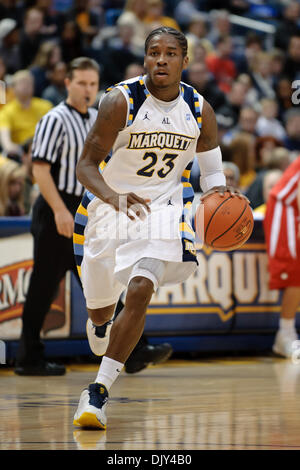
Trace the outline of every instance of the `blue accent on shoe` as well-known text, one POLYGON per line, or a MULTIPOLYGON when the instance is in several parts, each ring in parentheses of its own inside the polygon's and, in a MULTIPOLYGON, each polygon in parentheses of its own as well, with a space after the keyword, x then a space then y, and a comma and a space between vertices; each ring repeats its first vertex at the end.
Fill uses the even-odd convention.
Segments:
POLYGON ((111 320, 100 326, 97 326, 93 324, 93 326, 95 329, 95 335, 100 338, 104 338, 106 333, 107 326, 108 326, 113 323, 113 320, 111 320))
POLYGON ((106 402, 108 399, 108 392, 106 388, 103 384, 97 383, 93 383, 88 386, 89 395, 89 404, 97 408, 101 408, 106 402))

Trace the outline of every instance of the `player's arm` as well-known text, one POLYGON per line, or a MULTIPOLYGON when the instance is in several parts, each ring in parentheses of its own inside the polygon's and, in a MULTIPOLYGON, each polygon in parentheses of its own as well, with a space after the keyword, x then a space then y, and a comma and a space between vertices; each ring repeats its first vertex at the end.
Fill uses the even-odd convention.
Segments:
POLYGON ((243 197, 240 191, 226 185, 226 179, 223 171, 221 151, 218 142, 218 134, 217 123, 214 111, 208 102, 204 100, 202 112, 202 124, 201 133, 197 143, 197 157, 200 169, 200 184, 204 193, 202 199, 213 192, 218 191, 222 196, 226 190, 233 194, 243 197))
MULTIPOLYGON (((127 112, 127 102, 121 91, 115 89, 106 94, 101 102, 96 120, 86 139, 80 159, 77 165, 76 175, 82 185, 96 196, 105 202, 112 205, 116 210, 120 210, 119 203, 119 194, 112 189, 105 181, 99 170, 100 163, 106 158, 113 147, 119 132, 126 126, 127 112)), ((130 192, 127 196, 127 210, 131 205, 140 204, 144 206, 150 212, 147 201, 130 192)), ((129 218, 133 219, 135 218, 128 214, 129 218)))

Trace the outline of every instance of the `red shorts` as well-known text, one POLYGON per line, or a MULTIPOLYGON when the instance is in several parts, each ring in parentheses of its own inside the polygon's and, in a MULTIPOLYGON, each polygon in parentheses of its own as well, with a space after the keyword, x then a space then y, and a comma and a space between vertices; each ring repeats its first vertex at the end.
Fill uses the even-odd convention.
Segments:
POLYGON ((298 210, 293 206, 288 206, 274 197, 271 197, 268 202, 267 209, 264 221, 264 229, 269 263, 268 261, 269 276, 270 274, 269 285, 270 289, 283 289, 287 287, 300 287, 300 240, 297 236, 298 228, 298 210))

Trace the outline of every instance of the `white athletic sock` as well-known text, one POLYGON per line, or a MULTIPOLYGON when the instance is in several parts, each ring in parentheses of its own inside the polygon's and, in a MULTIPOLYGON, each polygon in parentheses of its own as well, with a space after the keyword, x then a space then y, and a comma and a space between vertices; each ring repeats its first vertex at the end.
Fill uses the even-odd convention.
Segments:
POLYGON ((103 356, 95 382, 98 383, 104 384, 108 392, 112 385, 119 375, 124 365, 124 364, 121 363, 105 356, 103 356))
POLYGON ((279 328, 281 331, 290 332, 294 332, 295 330, 295 319, 290 319, 280 318, 279 327, 279 328))

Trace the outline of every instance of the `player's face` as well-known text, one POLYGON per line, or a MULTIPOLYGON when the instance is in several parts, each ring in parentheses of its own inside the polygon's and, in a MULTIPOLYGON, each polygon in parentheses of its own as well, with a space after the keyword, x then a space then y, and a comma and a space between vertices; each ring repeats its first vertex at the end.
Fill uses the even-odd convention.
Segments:
POLYGON ((168 34, 161 34, 153 37, 148 46, 144 61, 144 66, 147 72, 149 78, 155 87, 160 88, 164 88, 169 87, 180 82, 182 70, 188 66, 188 57, 183 57, 182 50, 179 43, 176 38, 168 34))
POLYGON ((80 111, 84 111, 87 107, 92 106, 95 102, 98 90, 99 84, 99 80, 98 73, 92 69, 86 70, 74 70, 72 79, 67 78, 65 82, 68 93, 68 102, 80 111))

